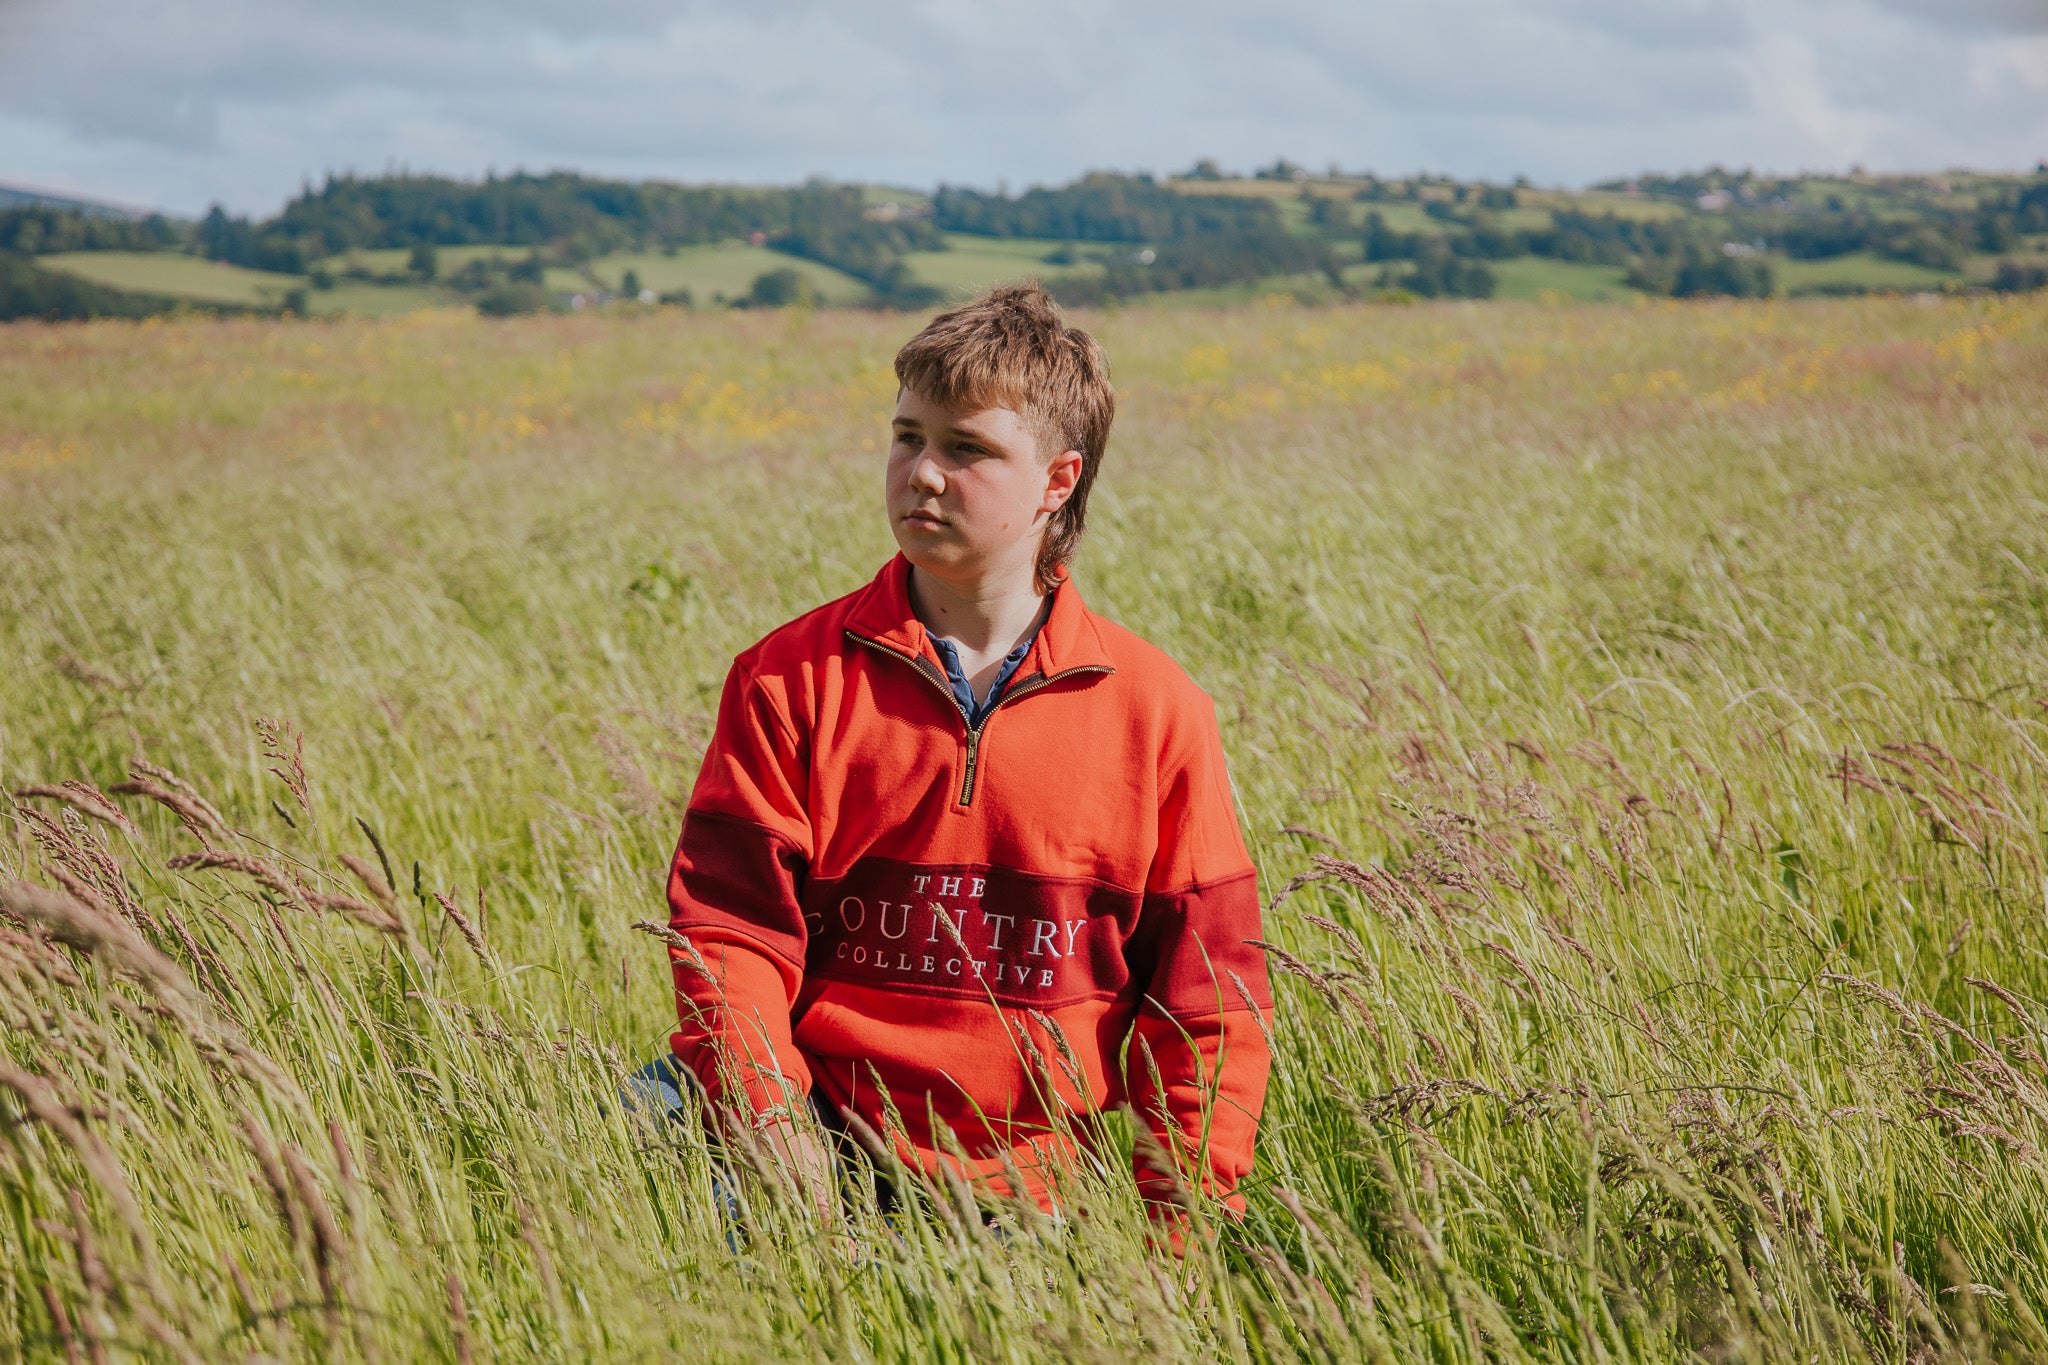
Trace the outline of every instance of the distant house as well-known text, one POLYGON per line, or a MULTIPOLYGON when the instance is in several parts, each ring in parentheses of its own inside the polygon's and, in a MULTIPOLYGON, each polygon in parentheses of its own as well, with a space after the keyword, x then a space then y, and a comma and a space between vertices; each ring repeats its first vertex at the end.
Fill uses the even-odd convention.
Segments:
POLYGON ((1698 195, 1695 201, 1697 209, 1708 212, 1719 212, 1726 209, 1734 200, 1734 196, 1725 190, 1714 190, 1698 195))

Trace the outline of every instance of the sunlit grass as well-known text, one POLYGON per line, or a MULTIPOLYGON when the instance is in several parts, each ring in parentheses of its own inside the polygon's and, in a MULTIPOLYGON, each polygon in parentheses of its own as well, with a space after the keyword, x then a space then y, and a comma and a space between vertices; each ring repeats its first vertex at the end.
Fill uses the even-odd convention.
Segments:
POLYGON ((729 1242, 693 1132, 636 1138, 616 1110, 619 1077, 663 1046, 673 1008, 661 944, 630 926, 663 916, 661 874, 729 658, 779 621, 866 580, 891 547, 877 510, 889 359, 912 319, 827 313, 142 324, 0 330, 0 788, 91 786, 20 796, 0 852, 0 897, 20 921, 0 920, 0 1350, 38 1360, 106 1350, 188 1358, 757 1358, 1972 1359, 2048 1352, 2044 909, 2048 688, 2048 306, 2038 301, 1126 311, 1090 316, 1115 361, 1121 415, 1077 574, 1093 604, 1170 650, 1216 698, 1276 943, 1277 1060, 1247 1221, 1207 1227, 1185 1266, 1148 1247, 1126 1184, 1083 1176, 1069 1222, 1001 1243, 934 1205, 890 1230, 857 1209, 865 1253, 850 1264, 765 1190, 749 1193, 749 1234, 729 1242), (177 775, 218 809, 225 831, 153 769, 177 775))

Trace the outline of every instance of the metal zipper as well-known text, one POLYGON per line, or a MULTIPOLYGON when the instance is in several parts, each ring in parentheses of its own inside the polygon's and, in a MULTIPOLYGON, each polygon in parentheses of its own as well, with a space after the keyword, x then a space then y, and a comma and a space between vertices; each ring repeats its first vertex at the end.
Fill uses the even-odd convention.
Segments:
POLYGON ((984 715, 980 725, 968 727, 968 745, 959 804, 963 806, 971 805, 977 774, 977 754, 981 733, 997 711, 1019 699, 1065 678, 1088 673, 1111 674, 1115 669, 1102 665, 1086 665, 1060 671, 1051 675, 1041 674, 1014 686, 984 715))
POLYGON ((924 657, 907 654, 848 629, 845 636, 878 651, 909 663, 939 690, 962 720, 967 745, 957 805, 970 807, 977 782, 978 750, 982 732, 997 711, 1019 699, 1065 678, 1088 673, 1112 674, 1115 669, 1104 665, 1086 665, 1063 670, 1049 675, 1041 673, 1014 685, 983 717, 979 725, 972 722, 954 694, 950 683, 939 669, 924 657))

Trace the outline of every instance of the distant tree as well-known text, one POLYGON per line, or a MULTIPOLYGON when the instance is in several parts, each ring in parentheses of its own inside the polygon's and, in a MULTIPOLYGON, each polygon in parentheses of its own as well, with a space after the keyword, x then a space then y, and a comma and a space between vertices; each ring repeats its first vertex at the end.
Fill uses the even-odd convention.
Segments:
POLYGON ((1956 270, 1961 268, 1966 253, 1963 245, 1934 225, 1916 226, 1885 245, 1886 254, 1900 260, 1938 270, 1956 270))
POLYGON ((1766 259, 1757 255, 1731 255, 1723 251, 1709 253, 1690 251, 1673 274, 1668 292, 1674 297, 1685 298, 1720 296, 1743 298, 1763 298, 1772 295, 1775 285, 1774 273, 1766 259))
POLYGON ((196 244, 201 255, 211 260, 232 261, 245 254, 253 240, 253 233, 246 219, 231 218, 218 203, 211 206, 199 225, 196 244))
POLYGON ((521 261, 509 268, 507 275, 512 282, 528 283, 538 286, 544 281, 544 265, 539 251, 532 251, 521 261))
POLYGON ((1453 252, 1443 237, 1427 238, 1418 250, 1412 268, 1404 274, 1386 276, 1387 282, 1423 297, 1490 298, 1495 291, 1498 282, 1492 270, 1478 261, 1461 258, 1453 252))
POLYGON ((539 284, 527 280, 507 278, 504 282, 494 285, 477 297, 476 307, 484 316, 503 317, 541 311, 548 306, 547 295, 539 284))
POLYGON ((789 267, 783 267, 758 274, 740 305, 751 308, 778 308, 790 306, 813 305, 819 300, 815 288, 801 272, 789 267))
POLYGON ((420 243, 413 246, 409 255, 407 265, 407 271, 423 280, 433 280, 439 275, 439 263, 437 249, 430 243, 420 243))
POLYGON ((0 253, 0 321, 39 319, 49 321, 72 321, 103 317, 135 318, 172 311, 178 306, 170 300, 112 289, 62 272, 42 268, 25 256, 0 253))
POLYGON ((1194 166, 1179 178, 1192 181, 1213 182, 1221 181, 1226 178, 1215 159, 1203 158, 1196 162, 1194 166))
POLYGON ((1142 176, 1126 176, 1097 172, 1057 189, 1034 188, 1014 198, 954 187, 942 187, 934 197, 933 223, 943 230, 1001 237, 1035 237, 1075 241, 1144 243, 1206 235, 1234 235, 1280 229, 1285 225, 1276 206, 1269 199, 1218 195, 1189 195, 1142 176))
POLYGON ((1993 278, 1992 289, 2002 293, 2023 293, 2048 288, 2048 265, 2033 263, 2022 263, 2008 259, 2001 262, 1993 278))
POLYGON ((1310 200, 1310 222, 1319 229, 1330 233, 1348 234, 1355 229, 1355 219, 1352 206, 1343 200, 1315 194, 1310 200))
POLYGON ((629 268, 623 274, 621 286, 621 293, 630 297, 636 297, 641 293, 642 287, 639 275, 636 270, 629 268))
MULTIPOLYGON (((1300 274, 1320 269, 1327 248, 1320 241, 1276 227, 1265 231, 1197 236, 1161 242, 1156 248, 1111 257, 1102 285, 1105 297, 1121 297, 1181 289, 1213 287, 1258 280, 1263 277, 1300 274)), ((1077 281, 1060 292, 1062 299, 1080 293, 1077 281)))
POLYGON ((1524 254, 1525 245, 1519 234, 1501 228, 1492 214, 1484 210, 1475 210, 1470 219, 1470 231, 1452 239, 1453 250, 1459 255, 1479 259, 1507 259, 1524 254))
POLYGON ((1374 211, 1367 215, 1363 241, 1365 259, 1371 263, 1413 258, 1420 235, 1393 231, 1388 225, 1382 212, 1374 211))
POLYGON ((1977 250, 1995 254, 2010 251, 2017 238, 2017 228, 2013 214, 1980 208, 1974 224, 1975 246, 1977 250))
POLYGON ((308 258, 305 246, 290 234, 267 225, 260 229, 245 218, 228 215, 219 204, 212 206, 195 231, 194 248, 207 259, 268 271, 296 274, 304 270, 308 258))

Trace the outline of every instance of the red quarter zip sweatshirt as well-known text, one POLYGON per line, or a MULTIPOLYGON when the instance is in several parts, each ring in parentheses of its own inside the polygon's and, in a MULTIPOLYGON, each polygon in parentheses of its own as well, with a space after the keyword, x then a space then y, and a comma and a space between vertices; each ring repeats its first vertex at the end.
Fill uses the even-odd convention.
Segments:
MULTIPOLYGON (((1226 1198, 1248 1170, 1268 1074, 1269 993, 1254 872, 1239 832, 1212 702, 1163 652, 1087 609, 1070 580, 1057 587, 1044 625, 998 707, 970 727, 908 598, 909 563, 898 555, 871 583, 780 628, 736 659, 725 684, 716 728, 685 817, 668 884, 672 928, 690 944, 673 950, 681 1023, 672 1046, 713 1095, 764 1114, 812 1092, 863 1117, 911 1165, 934 1173, 942 1162, 1001 1191, 1006 1164, 1022 1172, 1026 1192, 1050 1207, 1049 1168, 1074 1155, 1057 1122, 1130 1102, 1193 1185, 1226 1198)), ((1169 1183, 1139 1146, 1137 1180, 1154 1197, 1169 1183)))

